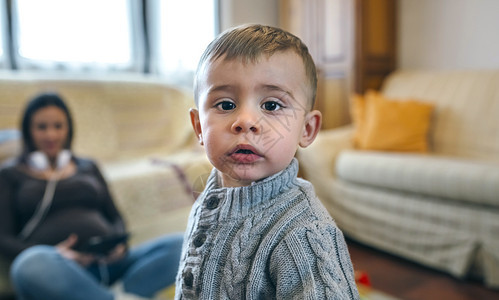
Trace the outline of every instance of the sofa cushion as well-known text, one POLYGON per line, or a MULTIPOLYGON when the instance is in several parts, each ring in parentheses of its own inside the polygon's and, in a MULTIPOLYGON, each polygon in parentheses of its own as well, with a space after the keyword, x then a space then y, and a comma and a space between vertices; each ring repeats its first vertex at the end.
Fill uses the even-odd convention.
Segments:
POLYGON ((155 153, 167 154, 176 152, 192 141, 196 141, 188 116, 189 108, 194 106, 192 92, 145 76, 112 77, 108 76, 67 76, 10 72, 5 74, 0 72, 0 129, 18 128, 26 102, 41 92, 57 92, 63 97, 72 113, 74 119, 75 133, 73 149, 77 154, 91 157, 99 161, 117 161, 155 153))
POLYGON ((188 213, 196 195, 199 194, 199 177, 207 178, 212 168, 204 152, 199 149, 194 149, 173 155, 161 156, 151 156, 102 164, 102 169, 118 207, 126 219, 128 227, 132 234, 131 239, 132 244, 140 243, 154 237, 168 232, 185 230, 188 213), (179 218, 178 211, 183 218, 172 222, 171 218, 179 218))
POLYGON ((499 206, 499 165, 482 161, 474 161, 433 155, 390 153, 350 150, 341 152, 336 163, 336 169, 338 177, 344 180, 377 187, 421 194, 431 196, 496 206, 499 206))
POLYGON ((64 83, 58 90, 59 93, 65 100, 72 114, 74 123, 74 130, 73 149, 76 154, 83 154, 99 160, 109 159, 114 158, 119 151, 117 137, 117 131, 114 118, 114 114, 107 102, 93 92, 89 92, 93 86, 83 82, 81 83, 64 83))
POLYGON ((410 99, 388 99, 375 91, 371 90, 366 93, 364 97, 356 95, 352 98, 352 119, 356 127, 356 131, 354 137, 354 143, 357 148, 371 150, 425 152, 428 150, 428 133, 430 126, 430 119, 433 108, 432 104, 410 99))
POLYGON ((163 83, 148 82, 147 88, 144 88, 144 82, 134 82, 123 82, 107 83, 103 93, 107 99, 106 103, 113 112, 114 123, 116 127, 117 150, 118 158, 127 158, 141 156, 153 153, 169 154, 178 150, 195 137, 189 118, 189 108, 195 106, 191 92, 184 91, 179 88, 174 88, 163 83))
POLYGON ((422 70, 414 71, 406 70, 394 72, 385 80, 382 91, 383 95, 392 98, 402 98, 425 99, 435 104, 435 116, 432 121, 431 138, 433 152, 448 156, 456 156, 494 161, 499 164, 499 124, 498 120, 499 110, 499 70, 438 71, 428 71, 422 70))

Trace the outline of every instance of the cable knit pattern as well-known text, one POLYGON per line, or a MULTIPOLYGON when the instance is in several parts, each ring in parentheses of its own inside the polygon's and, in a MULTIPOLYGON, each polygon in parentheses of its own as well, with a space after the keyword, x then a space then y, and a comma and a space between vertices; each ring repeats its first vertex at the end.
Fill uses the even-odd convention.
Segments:
POLYGON ((205 190, 193 206, 187 228, 180 268, 177 278, 176 299, 360 299, 354 280, 353 269, 343 235, 315 195, 312 187, 308 182, 296 177, 298 169, 298 162, 294 160, 284 171, 246 187, 221 188, 218 183, 217 171, 213 170, 208 180, 205 190))

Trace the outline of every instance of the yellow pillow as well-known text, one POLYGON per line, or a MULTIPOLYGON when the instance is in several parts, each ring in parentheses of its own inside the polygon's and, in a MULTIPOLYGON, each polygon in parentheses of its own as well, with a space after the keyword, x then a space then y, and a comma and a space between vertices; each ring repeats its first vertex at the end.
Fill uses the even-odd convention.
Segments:
POLYGON ((365 95, 354 94, 351 99, 351 111, 350 111, 353 123, 356 129, 355 130, 353 138, 353 142, 355 147, 359 147, 364 134, 366 130, 366 98, 370 98, 376 96, 377 92, 373 90, 368 90, 365 95))
POLYGON ((433 105, 431 104, 414 100, 390 100, 378 93, 373 91, 367 91, 363 100, 353 98, 352 114, 352 118, 356 126, 356 131, 354 137, 354 144, 358 149, 388 151, 401 151, 424 152, 428 151, 428 146, 427 137, 429 129, 433 105))

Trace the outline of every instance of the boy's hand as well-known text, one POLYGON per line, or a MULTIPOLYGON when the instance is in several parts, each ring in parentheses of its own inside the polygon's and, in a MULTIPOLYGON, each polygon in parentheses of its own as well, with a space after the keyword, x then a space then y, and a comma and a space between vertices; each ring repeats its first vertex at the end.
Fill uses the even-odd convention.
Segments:
POLYGON ((78 237, 76 234, 71 234, 67 239, 61 242, 55 246, 58 252, 64 257, 68 259, 72 260, 76 262, 82 266, 87 266, 95 261, 97 259, 93 255, 79 252, 72 249, 76 244, 78 237))

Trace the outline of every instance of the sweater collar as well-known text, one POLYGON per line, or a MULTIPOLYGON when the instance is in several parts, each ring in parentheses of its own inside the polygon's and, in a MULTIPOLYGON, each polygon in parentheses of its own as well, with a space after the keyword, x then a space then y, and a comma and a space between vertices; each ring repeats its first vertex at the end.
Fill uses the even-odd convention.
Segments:
POLYGON ((218 171, 213 169, 208 179, 205 190, 202 205, 204 206, 215 198, 220 202, 221 213, 221 217, 243 217, 256 210, 263 209, 273 204, 277 196, 287 190, 296 185, 296 179, 298 171, 298 161, 294 157, 290 164, 283 170, 262 180, 255 182, 248 186, 238 187, 220 187, 218 171))

